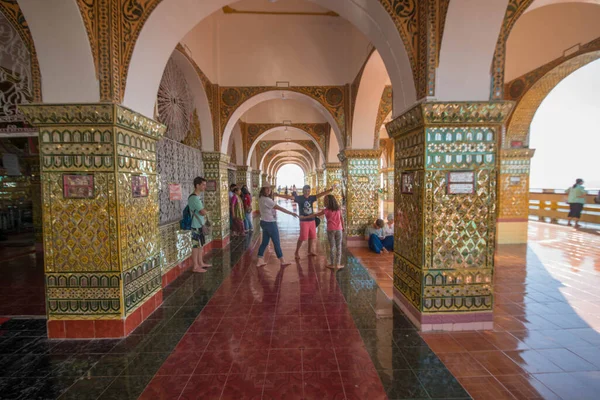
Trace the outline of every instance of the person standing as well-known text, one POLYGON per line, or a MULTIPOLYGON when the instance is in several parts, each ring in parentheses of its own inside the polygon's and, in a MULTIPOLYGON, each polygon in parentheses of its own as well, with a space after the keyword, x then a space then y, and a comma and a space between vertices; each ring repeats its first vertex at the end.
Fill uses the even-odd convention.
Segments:
POLYGON ((207 213, 202 200, 200 196, 206 189, 207 180, 202 177, 196 177, 193 182, 194 186, 194 191, 188 198, 188 205, 192 219, 191 227, 192 243, 192 251, 193 271, 201 273, 206 272, 206 268, 211 267, 211 265, 206 263, 203 259, 203 247, 205 244, 205 238, 201 227, 206 223, 206 219, 207 213))
POLYGON ((245 214, 244 225, 246 231, 253 231, 252 216, 252 197, 246 185, 243 185, 241 190, 242 194, 242 198, 244 209, 245 214))
POLYGON ((264 253, 270 241, 272 241, 274 246, 276 255, 280 262, 280 266, 286 266, 291 263, 285 261, 281 248, 279 233, 275 216, 276 209, 277 210, 297 218, 299 216, 277 205, 274 200, 270 197, 272 194, 272 190, 271 186, 263 186, 260 191, 258 203, 261 219, 260 224, 262 231, 262 241, 258 251, 257 267, 261 267, 267 264, 264 259, 264 253))
POLYGON ((300 218, 300 234, 297 243, 297 247, 295 253, 295 258, 299 260, 299 251, 304 241, 308 240, 308 256, 316 256, 315 250, 313 245, 316 238, 316 225, 313 205, 317 200, 319 198, 331 193, 334 189, 330 189, 316 195, 311 195, 311 188, 308 184, 303 187, 303 195, 294 197, 290 196, 278 195, 281 197, 292 200, 298 205, 298 207, 300 218))
POLYGON ((330 194, 325 196, 324 202, 325 210, 315 214, 315 217, 322 215, 325 215, 327 222, 327 236, 330 248, 329 258, 330 263, 326 268, 335 269, 341 269, 345 266, 341 264, 342 246, 343 222, 342 214, 339 204, 333 195, 330 194))
POLYGON ((585 201, 586 192, 583 186, 584 182, 583 179, 576 179, 575 184, 567 189, 568 200, 567 201, 569 205, 570 209, 568 216, 568 225, 571 226, 571 222, 574 218, 575 222, 575 227, 580 227, 579 220, 581 217, 581 213, 586 200, 585 201))

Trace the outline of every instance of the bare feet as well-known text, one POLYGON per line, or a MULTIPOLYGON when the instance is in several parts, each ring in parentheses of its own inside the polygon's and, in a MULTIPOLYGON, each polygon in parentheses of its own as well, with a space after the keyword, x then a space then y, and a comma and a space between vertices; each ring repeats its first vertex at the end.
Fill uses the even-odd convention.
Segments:
POLYGON ((325 266, 330 269, 336 269, 336 266, 332 264, 325 266))
POLYGON ((266 265, 266 262, 263 257, 259 257, 257 260, 257 267, 262 267, 266 265))
POLYGON ((203 273, 207 272, 207 270, 201 267, 194 267, 192 272, 203 273))
POLYGON ((317 254, 312 252, 308 253, 308 256, 317 256, 317 254))
POLYGON ((339 265, 338 264, 337 269, 342 269, 346 266, 342 265, 339 265))
POLYGON ((280 258, 280 265, 281 267, 290 265, 291 263, 286 261, 284 258, 280 258))
POLYGON ((209 264, 203 264, 199 266, 203 268, 209 268, 213 266, 209 264))
POLYGON ((298 253, 295 253, 295 259, 298 260, 300 259, 300 257, 298 253))

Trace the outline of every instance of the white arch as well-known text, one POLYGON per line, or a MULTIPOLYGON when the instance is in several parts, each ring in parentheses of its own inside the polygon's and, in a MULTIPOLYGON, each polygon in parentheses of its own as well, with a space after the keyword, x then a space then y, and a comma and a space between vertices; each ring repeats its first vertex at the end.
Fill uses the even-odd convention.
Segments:
POLYGON ((508 0, 461 0, 450 2, 445 25, 441 47, 439 66, 437 70, 435 96, 438 101, 488 101, 490 97, 491 67, 496 44, 507 8, 508 0), (466 19, 471 22, 465 24, 466 19), (469 61, 465 62, 466 57, 469 61))
MULTIPOLYGON (((256 105, 265 101, 284 98, 298 101, 309 104, 318 110, 322 114, 333 129, 340 144, 342 139, 342 134, 340 129, 330 112, 319 102, 310 96, 300 93, 287 90, 273 90, 256 95, 248 99, 237 108, 231 116, 224 129, 221 148, 221 152, 227 151, 225 145, 228 141, 233 128, 242 115, 256 105)), ((311 137, 313 141, 315 140, 311 137)))
MULTIPOLYGON (((99 83, 97 78, 95 65, 88 37, 79 8, 75 0, 19 0, 19 4, 33 37, 38 60, 40 67, 43 102, 48 103, 85 103, 98 102, 100 98, 99 83)), ((162 73, 156 79, 156 89, 150 102, 149 117, 153 116, 153 108, 162 73)), ((163 70, 170 55, 165 55, 163 70)))
POLYGON ((280 154, 272 159, 267 167, 267 169, 271 175, 273 174, 274 166, 281 162, 286 160, 293 159, 297 160, 302 163, 306 166, 307 171, 311 172, 313 170, 310 165, 306 158, 302 156, 302 154, 295 152, 288 152, 288 154, 280 154))
MULTIPOLYGON (((291 132, 297 132, 302 134, 306 136, 310 140, 314 143, 321 157, 322 162, 325 162, 325 156, 317 141, 309 134, 303 130, 296 127, 282 125, 270 129, 266 131, 257 137, 249 150, 245 165, 251 166, 250 165, 251 158, 257 145, 261 139, 265 137, 269 134, 283 128, 287 128, 291 132)), ((259 165, 262 166, 262 160, 259 160, 259 165)))
POLYGON ((303 167, 302 168, 305 174, 306 175, 311 172, 310 168, 308 166, 304 165, 302 161, 300 159, 293 157, 288 157, 286 158, 280 158, 277 162, 273 163, 272 167, 270 171, 271 176, 276 176, 277 170, 284 165, 291 163, 295 163, 298 165, 302 165, 303 167))
POLYGON ((296 144, 292 142, 294 145, 294 147, 287 146, 287 143, 282 143, 275 145, 269 149, 265 153, 262 158, 259 162, 258 166, 264 167, 264 161, 267 155, 272 152, 277 151, 282 151, 282 154, 286 154, 291 152, 298 153, 301 155, 305 152, 309 154, 309 158, 304 157, 309 164, 309 168, 310 166, 312 171, 312 169, 316 169, 318 164, 317 165, 318 160, 315 160, 312 154, 305 148, 300 145, 296 144))
POLYGON ((264 157, 263 160, 263 166, 266 167, 266 170, 269 171, 271 170, 274 162, 282 157, 287 157, 293 155, 296 157, 300 158, 306 162, 307 167, 310 172, 315 168, 314 161, 311 156, 307 158, 305 155, 297 150, 289 150, 276 155, 274 158, 270 160, 268 165, 264 166, 264 157))
POLYGON ((278 166, 274 171, 275 177, 276 177, 279 171, 283 166, 292 164, 298 166, 303 172, 306 177, 307 173, 307 170, 306 172, 305 167, 298 162, 296 161, 287 161, 278 166))
POLYGON ((524 14, 538 8, 543 7, 549 5, 565 3, 583 3, 600 5, 600 0, 536 0, 525 10, 524 14))
POLYGON ((371 55, 365 66, 361 77, 354 110, 352 129, 352 148, 357 149, 372 149, 378 112, 381 99, 385 86, 391 84, 382 59, 378 52, 374 51, 371 55))
MULTIPOLYGON (((235 2, 235 0, 163 0, 153 11, 144 25, 136 42, 127 74, 127 82, 123 105, 152 118, 154 102, 162 74, 172 50, 185 34, 205 18, 222 7, 235 2)), ((379 52, 385 64, 395 91, 394 102, 395 117, 416 101, 416 93, 409 58, 403 42, 393 21, 378 0, 309 0, 337 13, 352 24, 367 37, 379 52)))
POLYGON ((338 142, 333 140, 333 135, 330 135, 330 142, 328 147, 327 162, 328 163, 335 163, 339 162, 338 155, 339 154, 341 149, 338 143, 338 142))
POLYGON ((213 125, 209 102, 202 82, 190 60, 178 50, 174 50, 171 57, 182 72, 191 90, 198 115, 201 130, 202 142, 202 149, 205 151, 214 151, 214 146, 213 125))

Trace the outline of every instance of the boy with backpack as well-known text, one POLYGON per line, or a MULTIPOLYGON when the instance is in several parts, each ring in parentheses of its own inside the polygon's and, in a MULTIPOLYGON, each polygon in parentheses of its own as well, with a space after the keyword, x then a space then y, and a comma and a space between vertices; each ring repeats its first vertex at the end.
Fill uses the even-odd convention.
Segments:
POLYGON ((196 177, 193 182, 194 184, 194 192, 188 198, 188 204, 183 213, 183 218, 180 224, 182 230, 191 230, 192 240, 192 251, 193 271, 202 273, 207 271, 205 269, 212 266, 203 261, 203 248, 205 241, 203 226, 207 224, 207 212, 200 197, 201 193, 205 191, 207 180, 201 177, 196 177))

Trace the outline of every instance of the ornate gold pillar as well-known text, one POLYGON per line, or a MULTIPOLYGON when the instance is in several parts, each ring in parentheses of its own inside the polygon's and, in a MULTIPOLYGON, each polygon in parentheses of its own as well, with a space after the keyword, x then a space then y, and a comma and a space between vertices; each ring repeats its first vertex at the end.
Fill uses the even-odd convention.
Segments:
POLYGON ((264 184, 268 184, 269 182, 268 178, 268 174, 266 173, 262 173, 261 176, 261 187, 264 184))
MULTIPOLYGON (((316 186, 315 193, 319 193, 325 190, 326 190, 325 183, 325 170, 323 169, 317 169, 316 172, 316 180, 317 184, 316 186)), ((324 197, 321 197, 318 202, 319 206, 323 208, 324 197)))
POLYGON ((424 103, 417 105, 387 125, 388 132, 395 140, 395 211, 394 300, 421 330, 456 330, 491 329, 493 325, 492 313, 493 297, 492 278, 493 274, 496 228, 498 144, 501 127, 511 113, 514 103, 501 101, 474 103, 424 103))
POLYGON ((346 190, 346 228, 349 248, 354 245, 363 246, 365 242, 363 237, 366 226, 373 223, 378 216, 379 205, 378 200, 378 190, 380 186, 380 164, 381 150, 362 149, 345 149, 338 156, 342 162, 342 172, 346 190))
POLYGON ((101 338, 126 336, 162 303, 160 246, 158 228, 159 216, 156 162, 156 142, 164 134, 165 126, 121 106, 106 104, 52 105, 33 104, 20 106, 28 121, 39 129, 39 142, 41 157, 42 212, 43 218, 46 301, 48 320, 48 337, 53 338, 101 338))
POLYGON ((529 206, 529 184, 530 162, 535 152, 535 149, 521 148, 501 150, 500 155, 499 211, 497 229, 497 238, 498 244, 512 244, 527 243, 529 206))
POLYGON ((204 194, 204 202, 208 213, 209 219, 212 223, 212 237, 211 246, 218 248, 225 247, 229 241, 230 228, 229 221, 229 203, 228 192, 229 188, 228 177, 229 156, 218 152, 203 152, 204 176, 207 180, 207 188, 204 194))
POLYGON ((253 204, 252 206, 255 213, 258 212, 258 201, 261 184, 261 171, 259 170, 252 170, 251 173, 251 184, 252 182, 251 191, 253 200, 253 204))
POLYGON ((325 166, 326 182, 328 187, 336 186, 332 194, 336 197, 340 205, 343 205, 342 200, 342 193, 341 180, 342 178, 341 163, 326 163, 325 166))
POLYGON ((252 168, 248 166, 237 166, 236 173, 236 182, 237 184, 241 189, 242 185, 246 185, 251 191, 252 185, 251 187, 252 181, 252 168))

